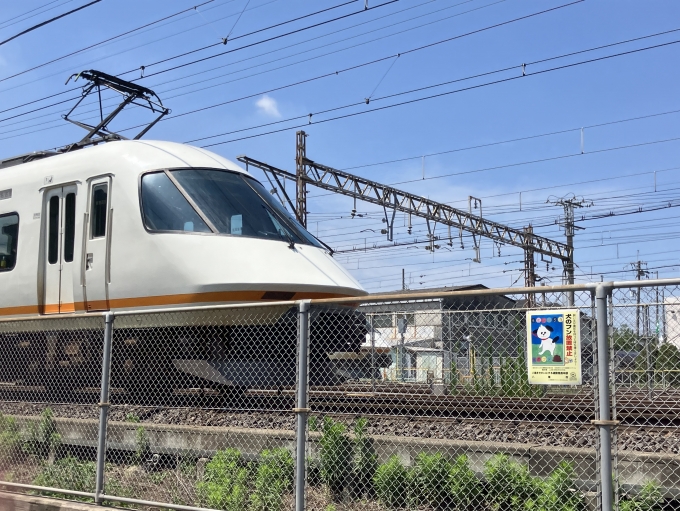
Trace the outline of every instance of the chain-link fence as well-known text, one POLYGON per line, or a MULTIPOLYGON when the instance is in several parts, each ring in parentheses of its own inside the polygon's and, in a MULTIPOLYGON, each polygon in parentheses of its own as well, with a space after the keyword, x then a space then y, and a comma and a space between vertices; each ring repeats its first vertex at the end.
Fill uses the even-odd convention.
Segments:
POLYGON ((276 510, 479 509, 561 511, 588 509, 661 509, 680 497, 680 289, 673 280, 526 289, 472 290, 328 300, 145 311, 108 312, 92 315, 0 321, 0 486, 10 490, 128 506, 237 511, 276 510))

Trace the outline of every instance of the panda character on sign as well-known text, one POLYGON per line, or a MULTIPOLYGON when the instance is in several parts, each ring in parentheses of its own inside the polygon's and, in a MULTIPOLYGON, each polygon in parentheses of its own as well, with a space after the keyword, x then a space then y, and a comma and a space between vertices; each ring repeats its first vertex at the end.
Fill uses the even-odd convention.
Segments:
POLYGON ((559 340, 559 336, 552 338, 553 327, 543 324, 532 332, 540 339, 540 347, 538 353, 540 355, 544 354, 546 351, 549 352, 551 357, 553 358, 557 340, 559 340))

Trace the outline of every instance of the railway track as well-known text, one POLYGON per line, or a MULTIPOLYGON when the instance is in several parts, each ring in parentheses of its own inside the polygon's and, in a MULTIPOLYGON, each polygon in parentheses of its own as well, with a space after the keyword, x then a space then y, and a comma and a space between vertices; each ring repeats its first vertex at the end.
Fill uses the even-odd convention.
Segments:
MULTIPOLYGON (((411 417, 441 419, 477 419, 481 420, 590 422, 595 416, 596 405, 592 390, 573 394, 548 394, 538 397, 476 395, 460 390, 454 395, 434 395, 428 385, 368 385, 347 384, 337 387, 312 387, 309 392, 309 405, 314 412, 322 414, 334 414, 411 417)), ((151 396, 149 402, 129 401, 124 389, 112 389, 112 403, 160 406, 191 406, 230 410, 246 410, 261 411, 288 410, 294 408, 295 388, 272 388, 250 389, 225 395, 213 389, 197 389, 175 389, 160 396, 151 396)), ((680 426, 680 392, 670 391, 657 392, 650 397, 646 393, 627 390, 615 394, 616 416, 623 424, 653 426, 680 426)), ((0 399, 21 402, 50 401, 42 388, 14 388, 0 387, 0 399)), ((97 403, 99 388, 88 388, 75 391, 70 402, 84 404, 97 403)))

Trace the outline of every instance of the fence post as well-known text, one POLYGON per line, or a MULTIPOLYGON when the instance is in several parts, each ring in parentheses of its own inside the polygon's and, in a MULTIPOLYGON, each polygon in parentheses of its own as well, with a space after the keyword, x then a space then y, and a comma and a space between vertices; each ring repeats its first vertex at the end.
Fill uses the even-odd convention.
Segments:
POLYGON ((299 310, 298 332, 299 338, 298 360, 297 405, 294 411, 296 415, 296 439, 295 504, 296 511, 305 511, 306 507, 306 439, 309 408, 308 407, 308 390, 309 316, 310 302, 307 300, 298 302, 299 310))
POLYGON ((95 504, 102 505, 102 500, 101 496, 104 492, 104 476, 106 453, 106 445, 107 429, 109 406, 109 396, 111 365, 112 338, 114 317, 114 313, 108 311, 105 315, 104 341, 102 365, 101 392, 99 405, 100 411, 98 441, 96 469, 95 504))
POLYGON ((597 338, 598 366, 599 414, 599 419, 592 422, 599 429, 600 447, 601 511, 612 511, 613 488, 611 427, 615 423, 611 419, 610 411, 609 364, 609 327, 607 307, 607 300, 612 288, 612 283, 598 283, 596 289, 597 338))

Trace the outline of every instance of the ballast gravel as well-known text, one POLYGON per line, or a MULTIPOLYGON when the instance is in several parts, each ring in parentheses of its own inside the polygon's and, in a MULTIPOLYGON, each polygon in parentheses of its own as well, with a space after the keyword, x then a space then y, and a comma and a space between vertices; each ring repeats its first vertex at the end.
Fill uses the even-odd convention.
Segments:
MULTIPOLYGON (((460 420, 402 417, 368 416, 367 434, 406 437, 514 443, 545 446, 594 448, 597 432, 594 427, 561 423, 460 420)), ((229 411, 217 409, 146 407, 131 405, 118 405, 110 408, 110 421, 138 421, 142 423, 198 426, 231 427, 235 428, 295 430, 295 416, 290 412, 229 411)), ((680 454, 680 428, 658 428, 625 426, 618 429, 617 442, 619 451, 631 451, 655 453, 680 454)), ((99 410, 97 406, 77 404, 51 404, 1 401, 0 412, 9 415, 39 416, 48 406, 52 411, 55 417, 98 420, 99 410)), ((352 428, 356 419, 348 416, 338 416, 334 418, 352 428)))

